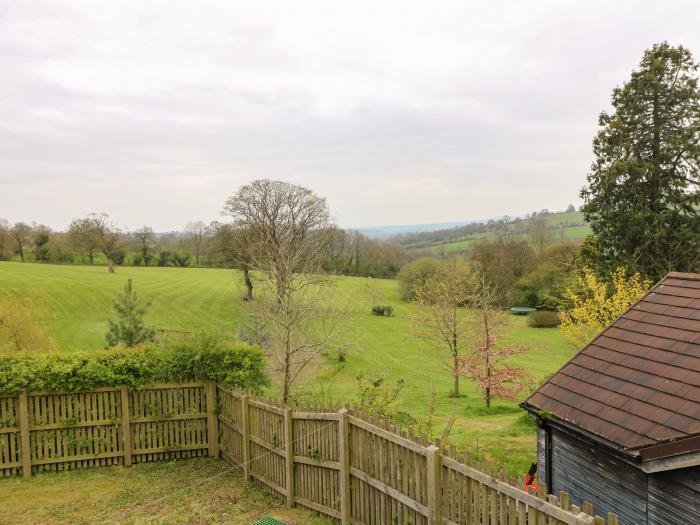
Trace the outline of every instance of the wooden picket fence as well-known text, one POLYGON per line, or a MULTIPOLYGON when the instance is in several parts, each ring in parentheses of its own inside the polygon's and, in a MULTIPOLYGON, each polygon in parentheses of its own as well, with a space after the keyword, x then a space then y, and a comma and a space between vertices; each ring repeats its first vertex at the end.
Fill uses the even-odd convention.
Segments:
POLYGON ((618 525, 618 517, 612 513, 606 518, 593 515, 593 507, 586 502, 583 509, 569 503, 569 494, 548 495, 545 485, 540 483, 537 495, 516 488, 524 483, 491 470, 486 463, 473 464, 468 454, 458 455, 454 447, 443 450, 386 421, 344 409, 318 408, 297 410, 256 399, 220 386, 218 392, 220 451, 223 458, 242 469, 245 479, 255 479, 292 506, 298 504, 338 520, 343 524, 382 525, 563 525, 618 525))
POLYGON ((24 393, 14 396, 0 396, 0 476, 31 475, 38 472, 118 464, 128 466, 133 463, 199 456, 221 457, 242 469, 244 479, 255 479, 290 506, 301 505, 346 524, 373 525, 561 525, 618 525, 617 516, 595 517, 589 503, 580 508, 570 504, 568 494, 548 495, 543 483, 535 495, 521 490, 522 480, 508 479, 503 473, 493 472, 484 462, 476 466, 468 455, 458 455, 454 448, 442 450, 405 429, 347 409, 315 408, 295 409, 252 398, 207 380, 182 383, 162 383, 131 391, 124 387, 106 387, 78 393, 24 393))
POLYGON ((106 387, 78 393, 22 393, 17 396, 0 396, 0 476, 23 474, 29 476, 35 472, 120 464, 127 466, 136 463, 167 459, 217 454, 216 439, 210 440, 209 436, 217 436, 215 406, 216 385, 212 382, 154 384, 140 390, 128 391, 126 387, 106 387))

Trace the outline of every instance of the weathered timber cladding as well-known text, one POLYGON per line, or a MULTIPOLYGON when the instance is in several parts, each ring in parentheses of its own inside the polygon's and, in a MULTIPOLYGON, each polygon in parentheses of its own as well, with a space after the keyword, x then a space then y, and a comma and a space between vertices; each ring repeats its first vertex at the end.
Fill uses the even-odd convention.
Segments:
POLYGON ((609 512, 615 512, 619 517, 621 525, 646 525, 646 487, 647 483, 646 474, 640 470, 607 452, 601 447, 587 444, 571 435, 554 428, 551 431, 552 460, 551 471, 552 477, 548 487, 553 494, 562 491, 569 492, 573 504, 582 505, 585 499, 593 504, 596 514, 605 515, 609 512))
POLYGON ((648 525, 700 525, 700 466, 699 466, 648 475, 648 525))
POLYGON ((547 430, 544 428, 538 425, 537 432, 537 475, 539 480, 549 485, 549 481, 546 476, 547 468, 546 439, 547 430))

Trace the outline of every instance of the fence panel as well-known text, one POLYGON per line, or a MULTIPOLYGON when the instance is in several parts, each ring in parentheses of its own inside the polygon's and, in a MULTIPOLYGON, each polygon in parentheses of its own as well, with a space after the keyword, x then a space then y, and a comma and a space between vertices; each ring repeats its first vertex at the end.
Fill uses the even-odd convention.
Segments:
POLYGON ((372 424, 354 414, 349 419, 349 430, 351 490, 351 517, 362 523, 410 523, 419 525, 428 524, 428 500, 426 448, 404 437, 372 424))
POLYGON ((248 414, 248 438, 250 442, 250 475, 267 486, 276 494, 282 497, 286 497, 286 487, 285 448, 284 415, 283 409, 254 400, 250 400, 248 414))
POLYGON ((243 429, 242 422, 243 418, 242 399, 242 395, 218 386, 219 437, 221 453, 224 458, 237 465, 241 465, 244 463, 243 438, 243 429))
POLYGON ((123 457, 121 419, 122 409, 118 389, 111 387, 106 387, 87 392, 73 393, 27 393, 27 409, 30 435, 29 439, 31 467, 33 472, 62 470, 120 464, 123 457))
POLYGON ((134 463, 188 457, 205 456, 208 452, 207 405, 204 383, 159 384, 129 393, 132 456, 134 463))
POLYGON ((104 387, 82 392, 32 392, 0 397, 0 476, 73 469, 140 462, 205 455, 217 452, 215 448, 210 449, 207 415, 209 405, 204 382, 154 384, 131 392, 124 387, 104 387))
POLYGON ((292 444, 294 467, 294 501, 330 516, 336 517, 340 516, 339 458, 338 413, 329 413, 295 412, 293 416, 292 434, 293 438, 292 444))
POLYGON ((2 396, 0 399, 0 477, 18 475, 21 471, 21 467, 19 413, 19 400, 18 396, 2 396))

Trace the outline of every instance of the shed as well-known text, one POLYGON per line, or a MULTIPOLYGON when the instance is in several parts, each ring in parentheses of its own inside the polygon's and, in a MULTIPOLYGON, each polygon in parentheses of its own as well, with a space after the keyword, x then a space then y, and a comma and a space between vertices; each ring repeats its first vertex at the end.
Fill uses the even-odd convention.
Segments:
POLYGON ((581 505, 584 499, 593 503, 596 514, 618 513, 621 524, 654 525, 700 525, 700 274, 673 273, 667 275, 641 299, 579 352, 521 405, 537 418, 538 451, 537 458, 539 476, 551 493, 568 492, 574 503, 581 505))

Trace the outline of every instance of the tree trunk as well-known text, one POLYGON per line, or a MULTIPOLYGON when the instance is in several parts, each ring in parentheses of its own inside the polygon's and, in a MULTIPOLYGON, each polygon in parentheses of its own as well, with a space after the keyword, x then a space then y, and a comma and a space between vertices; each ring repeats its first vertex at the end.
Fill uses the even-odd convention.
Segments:
MULTIPOLYGON (((490 353, 491 347, 490 332, 488 320, 488 312, 484 310, 484 320, 486 348, 485 357, 485 369, 487 381, 487 385, 489 384, 491 375, 491 370, 490 353)), ((484 390, 484 395, 486 408, 491 408, 491 390, 489 385, 484 390)))
POLYGON ((94 253, 91 251, 88 252, 88 256, 90 264, 91 265, 95 264, 94 263, 94 253))
POLYGON ((287 329, 285 340, 285 350, 284 373, 283 401, 286 406, 290 397, 291 379, 291 344, 289 330, 287 329))
POLYGON ((108 269, 109 273, 114 273, 113 263, 111 257, 108 257, 108 269))
POLYGON ((18 244, 20 256, 21 258, 21 262, 25 263, 25 257, 23 248, 23 244, 22 242, 18 240, 18 244))
POLYGON ((453 372, 454 376, 453 389, 453 397, 458 398, 460 394, 459 391, 459 377, 457 372, 459 368, 458 346, 456 326, 456 313, 455 315, 455 325, 453 328, 452 338, 453 360, 453 372))
POLYGON ((251 301, 253 298, 253 285, 252 281, 250 277, 250 271, 248 267, 244 267, 243 270, 244 276, 244 280, 246 287, 246 293, 244 296, 244 301, 251 301))

